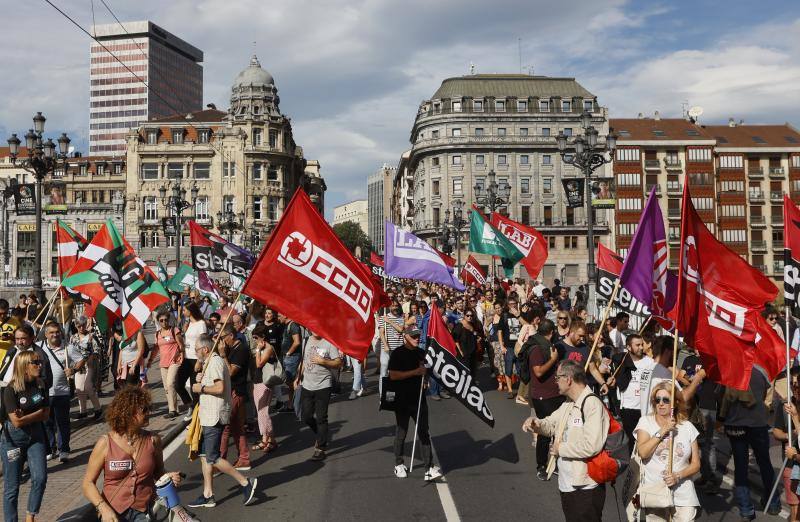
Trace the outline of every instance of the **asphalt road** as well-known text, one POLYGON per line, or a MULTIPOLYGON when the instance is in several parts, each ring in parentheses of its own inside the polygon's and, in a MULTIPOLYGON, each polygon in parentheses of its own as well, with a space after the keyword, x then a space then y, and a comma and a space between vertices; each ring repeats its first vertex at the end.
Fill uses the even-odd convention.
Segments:
MULTIPOLYGON (((343 374, 342 393, 332 403, 329 411, 330 441, 327 459, 320 463, 308 460, 312 453, 313 434, 291 414, 282 413, 272 417, 280 447, 268 456, 260 452, 252 454, 253 469, 245 474, 259 479, 256 503, 243 507, 237 483, 225 476, 215 478, 216 508, 192 510, 200 520, 243 521, 265 516, 273 520, 336 521, 363 520, 448 520, 444 505, 449 508, 450 520, 475 521, 529 519, 563 521, 556 479, 544 483, 535 477, 535 459, 530 436, 521 432, 520 427, 530 410, 496 392, 488 392, 488 402, 497 422, 492 430, 454 399, 437 402, 429 401, 431 433, 438 461, 446 477, 446 486, 424 483, 420 459, 407 479, 395 478, 392 450, 394 415, 377 409, 377 378, 369 369, 368 394, 353 401, 348 401, 350 374, 343 374)), ((188 476, 179 490, 185 504, 202 492, 201 463, 187 461, 185 448, 181 447, 167 460, 167 469, 184 471, 188 476)), ((701 498, 704 510, 699 520, 728 521, 739 520, 729 486, 723 486, 722 495, 701 498)), ((603 519, 611 521, 624 520, 624 512, 618 512, 613 490, 609 488, 603 519)), ((493 388, 486 374, 483 380, 483 388, 493 388)), ((406 455, 411 453, 411 441, 409 435, 406 455)), ((235 449, 231 448, 230 461, 234 461, 235 449)), ((761 520, 780 520, 765 515, 761 520)))

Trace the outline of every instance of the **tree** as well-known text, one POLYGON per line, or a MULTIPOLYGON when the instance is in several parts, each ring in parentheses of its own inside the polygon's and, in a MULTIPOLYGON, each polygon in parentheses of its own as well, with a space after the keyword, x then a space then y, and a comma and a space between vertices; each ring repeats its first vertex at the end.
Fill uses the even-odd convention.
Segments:
POLYGON ((370 239, 365 232, 361 229, 359 225, 352 221, 345 221, 345 222, 334 225, 333 229, 336 234, 343 243, 351 252, 355 253, 356 247, 360 247, 362 260, 366 258, 373 249, 370 239))

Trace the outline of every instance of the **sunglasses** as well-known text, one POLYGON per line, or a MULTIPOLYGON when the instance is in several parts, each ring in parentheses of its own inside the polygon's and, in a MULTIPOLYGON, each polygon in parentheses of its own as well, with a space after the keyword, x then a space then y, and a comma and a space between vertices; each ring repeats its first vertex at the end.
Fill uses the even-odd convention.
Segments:
POLYGON ((560 316, 556 319, 561 320, 565 320, 569 318, 562 316, 560 316))
POLYGON ((466 314, 465 317, 467 318, 471 318, 474 316, 471 314, 466 314))
POLYGON ((655 397, 654 402, 656 404, 663 404, 668 405, 672 402, 671 401, 669 397, 655 397))
POLYGON ((33 365, 40 366, 43 364, 42 361, 43 360, 36 360, 32 360, 28 362, 33 365))

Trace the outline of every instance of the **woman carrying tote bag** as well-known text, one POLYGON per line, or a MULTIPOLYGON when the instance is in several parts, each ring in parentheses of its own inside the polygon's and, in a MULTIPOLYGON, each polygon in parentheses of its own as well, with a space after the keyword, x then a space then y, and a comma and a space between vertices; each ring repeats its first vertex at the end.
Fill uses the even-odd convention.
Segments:
POLYGON ((697 508, 700 504, 691 477, 700 471, 700 452, 697 440, 699 433, 692 423, 688 421, 687 409, 680 393, 674 393, 675 417, 671 416, 672 407, 671 400, 671 381, 664 381, 654 386, 651 396, 651 413, 640 419, 633 432, 636 437, 636 450, 642 462, 643 472, 637 495, 632 502, 634 509, 640 507, 640 520, 684 522, 694 520, 697 514, 697 508), (670 437, 674 437, 672 473, 668 473, 670 437))
POLYGON ((269 411, 269 407, 272 399, 274 382, 269 382, 271 378, 275 380, 275 374, 283 374, 283 369, 272 345, 267 342, 267 326, 260 324, 254 328, 252 335, 254 347, 256 368, 253 377, 253 398, 256 406, 258 423, 261 436, 261 440, 250 449, 255 450, 261 450, 268 453, 277 448, 278 444, 273 434, 273 428, 269 411))

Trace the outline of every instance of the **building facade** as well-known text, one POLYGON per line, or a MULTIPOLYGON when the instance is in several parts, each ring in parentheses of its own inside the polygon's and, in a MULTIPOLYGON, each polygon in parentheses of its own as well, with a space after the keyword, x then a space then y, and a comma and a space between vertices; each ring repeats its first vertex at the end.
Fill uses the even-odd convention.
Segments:
MULTIPOLYGON (((235 78, 231 91, 230 109, 226 112, 209 109, 185 115, 181 114, 149 121, 129 133, 127 139, 128 176, 125 220, 131 242, 143 258, 150 263, 162 257, 165 265, 175 266, 174 236, 164 232, 163 218, 175 215, 162 195, 169 196, 175 183, 185 190, 186 198, 195 188, 197 197, 183 213, 183 221, 194 218, 201 225, 214 229, 236 243, 258 251, 279 219, 295 191, 303 187, 322 213, 326 184, 321 176, 319 162, 305 160, 301 147, 294 142, 290 119, 280 112, 278 92, 272 77, 253 55, 249 66, 235 78)), ((184 226, 181 233, 182 261, 190 259, 188 228, 184 226)))
MULTIPOLYGON (((568 209, 561 179, 582 177, 578 170, 562 162, 555 138, 562 131, 569 136, 581 131, 580 116, 586 110, 592 114, 593 124, 603 138, 608 132, 606 109, 598 105, 597 98, 574 79, 510 74, 498 75, 473 75, 446 79, 430 99, 421 103, 411 133, 412 148, 400 161, 395 177, 392 211, 396 224, 409 226, 414 232, 439 247, 441 240, 441 228, 448 211, 457 200, 463 202, 465 225, 461 230, 460 259, 465 261, 469 229, 469 209, 476 200, 474 186, 486 187, 489 171, 494 171, 498 184, 508 184, 511 188, 509 201, 497 210, 515 220, 535 227, 547 237, 551 255, 541 275, 547 282, 559 276, 567 285, 586 282, 589 251, 586 239, 587 218, 584 208, 568 209)), ((610 246, 613 210, 595 210, 595 240, 610 246)), ((610 170, 603 167, 596 172, 597 177, 610 177, 610 170)), ((488 256, 476 255, 477 260, 486 266, 491 262, 488 256)), ((525 277, 524 267, 517 267, 518 275, 525 277)))
POLYGON ((94 32, 100 43, 93 41, 90 48, 90 154, 122 157, 125 153, 128 130, 151 118, 161 118, 173 114, 199 111, 202 107, 203 85, 203 52, 148 20, 94 26, 94 32))
POLYGON ((378 254, 383 255, 384 247, 384 221, 388 219, 391 220, 391 199, 393 192, 393 184, 395 169, 384 164, 381 168, 368 177, 368 186, 367 190, 368 196, 367 203, 368 217, 368 235, 373 246, 378 254))
POLYGON ((616 250, 624 256, 635 232, 645 199, 651 188, 655 186, 666 223, 671 267, 677 268, 679 251, 681 194, 684 184, 689 183, 693 203, 702 219, 719 240, 770 277, 780 279, 783 274, 783 194, 790 194, 793 200, 800 201, 800 133, 789 125, 744 125, 731 122, 727 125, 701 125, 685 119, 661 119, 657 115, 653 118, 612 119, 610 124, 618 134, 618 148, 614 163, 618 196, 616 214, 616 250))
POLYGON ((368 234, 368 200, 356 200, 333 208, 333 219, 331 224, 335 225, 350 221, 356 223, 362 230, 366 234, 368 234))

